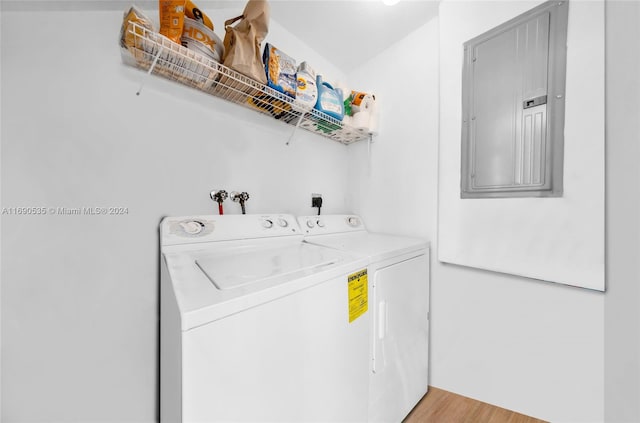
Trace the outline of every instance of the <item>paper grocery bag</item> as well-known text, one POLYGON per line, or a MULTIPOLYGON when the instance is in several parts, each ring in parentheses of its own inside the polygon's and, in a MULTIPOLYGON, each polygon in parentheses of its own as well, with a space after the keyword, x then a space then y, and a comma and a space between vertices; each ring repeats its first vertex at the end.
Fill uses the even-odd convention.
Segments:
POLYGON ((264 84, 267 83, 265 72, 261 57, 261 44, 268 32, 270 13, 270 8, 267 0, 249 0, 242 15, 226 21, 225 25, 224 52, 223 64, 264 84), (238 21, 237 25, 231 26, 238 21))

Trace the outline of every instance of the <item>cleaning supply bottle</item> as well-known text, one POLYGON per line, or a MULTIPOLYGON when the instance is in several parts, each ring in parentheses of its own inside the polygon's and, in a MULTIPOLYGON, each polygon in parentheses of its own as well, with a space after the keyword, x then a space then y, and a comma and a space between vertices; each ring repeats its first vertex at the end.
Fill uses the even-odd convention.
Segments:
POLYGON ((342 122, 344 115, 344 109, 342 93, 336 90, 328 83, 322 81, 322 75, 317 75, 316 82, 318 92, 318 96, 315 108, 320 111, 342 122))
POLYGON ((294 104, 299 106, 301 108, 307 110, 314 108, 318 97, 318 90, 317 90, 315 73, 307 63, 308 62, 302 62, 298 67, 296 77, 297 81, 296 96, 294 104))

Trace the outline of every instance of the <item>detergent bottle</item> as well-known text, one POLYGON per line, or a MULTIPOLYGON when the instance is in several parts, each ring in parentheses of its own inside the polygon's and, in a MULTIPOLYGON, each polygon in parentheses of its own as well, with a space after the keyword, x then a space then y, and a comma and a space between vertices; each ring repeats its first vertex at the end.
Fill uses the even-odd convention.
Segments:
POLYGON ((302 62, 297 69, 297 85, 295 103, 302 108, 308 110, 313 109, 317 101, 318 93, 316 85, 316 80, 315 73, 306 62, 302 62))
POLYGON ((342 122, 344 115, 344 107, 342 93, 335 89, 328 83, 322 81, 322 75, 317 75, 316 82, 318 93, 318 97, 314 108, 342 122))

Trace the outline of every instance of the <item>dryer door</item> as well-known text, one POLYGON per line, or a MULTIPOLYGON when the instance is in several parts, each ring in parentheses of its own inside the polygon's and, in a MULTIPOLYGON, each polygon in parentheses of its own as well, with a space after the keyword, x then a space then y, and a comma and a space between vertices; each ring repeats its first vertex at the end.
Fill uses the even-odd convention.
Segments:
POLYGON ((377 422, 402 421, 404 418, 427 391, 428 379, 428 353, 429 269, 428 252, 380 269, 374 273, 373 284, 375 307, 373 307, 373 349, 369 414, 371 421, 377 422))

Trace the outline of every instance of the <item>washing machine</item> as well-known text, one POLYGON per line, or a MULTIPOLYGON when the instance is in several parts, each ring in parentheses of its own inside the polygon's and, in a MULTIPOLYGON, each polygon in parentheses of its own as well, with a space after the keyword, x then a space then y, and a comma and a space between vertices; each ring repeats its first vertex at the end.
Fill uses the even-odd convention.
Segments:
POLYGON ((161 273, 160 348, 160 422, 299 422, 310 421, 361 422, 367 420, 369 383, 367 357, 371 326, 368 304, 367 260, 354 254, 303 242, 303 235, 294 217, 289 215, 226 215, 218 216, 165 217, 160 224, 161 273))
POLYGON ((420 239, 368 232, 361 218, 353 215, 298 216, 298 222, 305 235, 305 242, 367 257, 369 273, 368 281, 371 293, 372 328, 369 354, 370 368, 369 422, 401 422, 428 390, 429 310, 429 243, 420 239))

